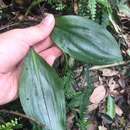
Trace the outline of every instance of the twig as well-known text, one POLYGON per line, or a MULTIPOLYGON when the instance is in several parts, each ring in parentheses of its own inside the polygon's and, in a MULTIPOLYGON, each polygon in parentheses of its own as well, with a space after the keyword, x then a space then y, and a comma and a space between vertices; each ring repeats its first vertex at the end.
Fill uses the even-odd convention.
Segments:
POLYGON ((42 127, 45 127, 45 125, 44 125, 33 118, 30 117, 21 113, 7 110, 3 109, 2 110, 1 108, 0 113, 6 113, 14 115, 19 116, 23 118, 25 118, 31 121, 36 123, 37 124, 42 127))
POLYGON ((41 20, 40 19, 38 20, 29 20, 16 23, 3 26, 4 27, 0 27, 0 31, 2 31, 8 28, 17 26, 18 25, 19 27, 20 24, 30 26, 32 26, 36 24, 40 23, 41 20), (30 22, 30 23, 29 24, 29 22, 30 22), (32 23, 34 24, 31 24, 32 23))
POLYGON ((0 27, 0 31, 1 31, 8 28, 18 25, 20 24, 18 23, 14 23, 12 24, 6 25, 2 27, 0 27))
POLYGON ((130 60, 126 62, 124 61, 112 64, 107 65, 95 66, 91 67, 90 70, 96 70, 105 68, 117 66, 122 65, 128 65, 126 64, 130 63, 130 60))

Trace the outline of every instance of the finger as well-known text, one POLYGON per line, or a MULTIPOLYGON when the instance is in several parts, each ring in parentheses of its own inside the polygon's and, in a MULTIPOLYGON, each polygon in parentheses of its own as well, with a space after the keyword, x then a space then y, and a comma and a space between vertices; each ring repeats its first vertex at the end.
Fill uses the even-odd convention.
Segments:
POLYGON ((17 29, 10 31, 7 32, 0 35, 0 73, 6 73, 15 67, 15 65, 19 63, 26 55, 30 47, 31 46, 47 38, 48 36, 51 32, 54 26, 55 21, 53 15, 48 15, 41 24, 31 27, 24 29, 17 29))
POLYGON ((0 89, 3 91, 0 91, 0 105, 3 105, 13 100, 15 100, 18 94, 18 81, 16 76, 17 76, 15 72, 14 70, 14 72, 10 72, 6 74, 0 74, 0 80, 1 78, 0 85, 0 89))
POLYGON ((45 59, 45 60, 48 64, 53 65, 54 62, 56 58, 57 58, 62 55, 62 52, 58 47, 54 46, 38 54, 44 59, 45 59))
POLYGON ((39 53, 45 50, 46 49, 47 49, 53 45, 53 43, 50 37, 48 37, 48 38, 44 40, 33 46, 35 51, 38 53, 39 53))
POLYGON ((24 35, 21 35, 21 39, 23 39, 24 37, 25 40, 23 40, 31 46, 43 40, 44 40, 49 36, 53 29, 55 24, 55 20, 53 15, 51 14, 50 14, 46 17, 45 18, 39 25, 38 25, 24 29, 22 30, 21 28, 21 33, 24 35), (26 40, 25 38, 25 36, 27 36, 26 40))

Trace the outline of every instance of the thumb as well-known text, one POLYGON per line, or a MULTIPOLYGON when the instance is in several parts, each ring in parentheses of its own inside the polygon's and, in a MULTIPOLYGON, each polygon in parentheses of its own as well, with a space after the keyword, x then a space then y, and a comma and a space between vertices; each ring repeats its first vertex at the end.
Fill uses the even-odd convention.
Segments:
POLYGON ((43 21, 39 24, 35 26, 30 27, 23 29, 19 29, 19 30, 21 34, 21 40, 25 39, 24 40, 24 41, 27 45, 27 42, 29 46, 31 46, 45 39, 49 36, 53 29, 55 24, 55 20, 53 15, 52 14, 48 14, 43 21))
POLYGON ((47 38, 50 34, 54 27, 55 21, 54 16, 51 14, 50 14, 45 17, 45 18, 41 23, 35 26, 30 27, 22 29, 15 29, 4 33, 0 35, 0 73, 5 73, 9 71, 15 67, 26 55, 30 47, 39 42, 47 38))

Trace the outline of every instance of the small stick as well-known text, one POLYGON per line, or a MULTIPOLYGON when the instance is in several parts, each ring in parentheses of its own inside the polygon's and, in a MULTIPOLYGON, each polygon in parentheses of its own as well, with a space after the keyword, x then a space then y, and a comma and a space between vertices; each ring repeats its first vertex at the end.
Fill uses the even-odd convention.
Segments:
POLYGON ((18 25, 20 23, 16 23, 12 24, 6 25, 2 27, 0 27, 0 31, 1 31, 10 27, 12 27, 18 25))
POLYGON ((33 118, 31 118, 28 116, 21 113, 7 110, 3 109, 2 110, 1 108, 0 113, 6 113, 11 114, 22 117, 23 118, 24 118, 36 123, 37 124, 42 127, 44 127, 46 126, 42 124, 33 118))
POLYGON ((112 64, 107 65, 95 66, 91 67, 90 70, 97 70, 105 68, 117 66, 122 65, 128 65, 126 64, 130 63, 130 61, 125 62, 123 61, 121 62, 120 62, 112 64))

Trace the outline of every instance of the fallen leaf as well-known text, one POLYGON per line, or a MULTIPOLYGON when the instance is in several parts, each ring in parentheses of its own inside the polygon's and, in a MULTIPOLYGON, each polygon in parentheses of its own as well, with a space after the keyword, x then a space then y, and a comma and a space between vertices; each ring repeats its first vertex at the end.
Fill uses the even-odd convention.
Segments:
POLYGON ((115 110, 117 115, 122 116, 123 112, 121 108, 120 107, 116 105, 115 110))
POLYGON ((108 83, 109 89, 110 87, 110 92, 114 94, 118 94, 118 91, 116 89, 120 87, 118 83, 112 78, 111 78, 108 83))
POLYGON ((101 72, 102 70, 102 75, 108 77, 114 76, 118 74, 118 71, 110 69, 102 69, 101 72))
POLYGON ((103 126, 99 126, 99 128, 98 126, 99 130, 107 130, 107 128, 103 126))
POLYGON ((96 109, 98 106, 97 104, 92 104, 88 106, 88 112, 90 112, 96 109))
POLYGON ((3 8, 7 7, 6 6, 4 2, 2 1, 4 0, 0 0, 0 6, 3 8))
POLYGON ((121 88, 125 88, 126 86, 125 79, 122 75, 119 80, 118 81, 118 82, 121 87, 121 88))
POLYGON ((87 130, 97 130, 97 124, 98 123, 94 122, 90 124, 89 124, 87 128, 87 130))
POLYGON ((74 120, 75 115, 74 114, 70 112, 67 117, 67 125, 68 127, 66 128, 72 129, 74 121, 73 118, 74 120))
POLYGON ((127 34, 126 39, 125 38, 127 45, 128 43, 128 47, 130 47, 130 34, 127 34))
POLYGON ((90 99, 89 99, 91 103, 97 104, 101 102, 100 101, 104 99, 106 92, 106 90, 103 85, 99 85, 101 86, 96 87, 93 92, 91 96, 90 95, 90 99))

